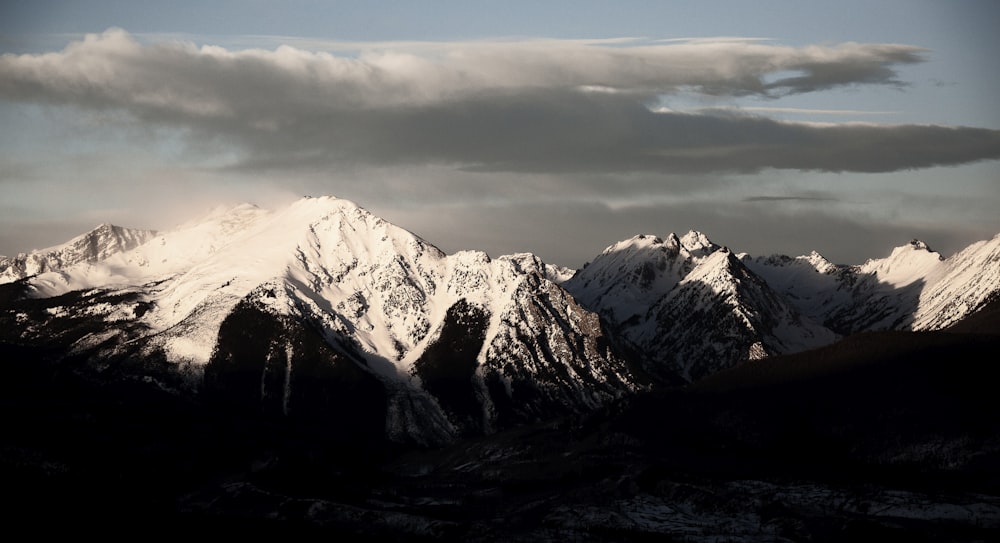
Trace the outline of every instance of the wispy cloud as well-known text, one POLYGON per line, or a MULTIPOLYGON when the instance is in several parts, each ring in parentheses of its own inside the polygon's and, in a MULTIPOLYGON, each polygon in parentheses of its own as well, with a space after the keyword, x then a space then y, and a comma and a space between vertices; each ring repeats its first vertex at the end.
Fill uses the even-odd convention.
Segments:
POLYGON ((743 111, 766 113, 781 113, 811 115, 835 115, 852 116, 875 115, 895 115, 901 113, 897 111, 877 111, 846 109, 829 109, 807 108, 781 107, 753 106, 738 108, 743 111))

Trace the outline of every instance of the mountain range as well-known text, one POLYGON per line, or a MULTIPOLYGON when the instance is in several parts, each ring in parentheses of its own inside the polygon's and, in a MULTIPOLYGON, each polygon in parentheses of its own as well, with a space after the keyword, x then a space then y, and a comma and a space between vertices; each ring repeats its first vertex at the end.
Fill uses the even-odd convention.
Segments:
POLYGON ((1000 345, 999 236, 944 258, 917 240, 855 267, 833 264, 820 256, 751 256, 719 245, 702 233, 639 236, 613 244, 578 271, 559 268, 526 253, 491 258, 478 250, 449 254, 345 200, 309 197, 274 212, 247 205, 216 209, 204 217, 161 233, 102 225, 60 246, 0 260, 0 419, 0 490, 8 524, 41 533, 71 525, 104 533, 147 531, 310 538, 350 536, 352 540, 561 541, 989 541, 1000 531, 1000 441, 995 358, 1000 345))
POLYGON ((945 258, 917 239, 892 250, 890 256, 853 266, 833 264, 815 252, 805 256, 751 256, 714 243, 703 233, 640 235, 611 245, 580 270, 565 270, 526 253, 493 258, 478 250, 448 255, 419 237, 341 198, 304 198, 274 212, 249 205, 217 209, 202 218, 161 233, 103 225, 60 246, 0 260, 0 342, 28 355, 71 364, 100 378, 142 382, 176 394, 194 394, 228 406, 296 420, 321 421, 330 431, 390 442, 432 445, 567 415, 589 412, 653 387, 689 383, 745 363, 820 347, 856 333, 889 330, 940 330, 956 324, 1000 297, 1000 234, 945 258))

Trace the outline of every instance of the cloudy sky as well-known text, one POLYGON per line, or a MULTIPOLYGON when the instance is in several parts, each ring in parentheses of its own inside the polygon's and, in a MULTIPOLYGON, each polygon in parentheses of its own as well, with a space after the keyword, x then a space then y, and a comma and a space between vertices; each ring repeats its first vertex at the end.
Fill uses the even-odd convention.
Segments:
POLYGON ((0 8, 0 254, 11 255, 61 242, 102 222, 165 230, 220 205, 249 201, 266 208, 279 206, 305 195, 331 194, 350 199, 450 251, 477 247, 493 255, 530 250, 551 263, 577 267, 615 241, 640 233, 703 231, 716 242, 751 254, 820 252, 838 263, 860 263, 916 237, 945 254, 1000 232, 1000 33, 1000 5, 993 1, 689 2, 410 2, 128 1, 86 2, 5 0, 0 8))

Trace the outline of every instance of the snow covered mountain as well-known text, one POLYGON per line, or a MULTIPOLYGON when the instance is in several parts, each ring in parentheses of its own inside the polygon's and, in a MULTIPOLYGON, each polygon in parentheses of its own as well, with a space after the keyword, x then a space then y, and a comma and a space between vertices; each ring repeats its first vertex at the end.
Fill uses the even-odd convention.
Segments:
POLYGON ((647 371, 661 379, 688 382, 745 361, 778 354, 789 354, 825 345, 844 335, 873 330, 930 330, 947 328, 1000 296, 1000 236, 974 244, 946 260, 917 239, 895 249, 886 257, 855 266, 836 265, 815 252, 802 257, 736 255, 708 239, 703 233, 692 231, 682 237, 642 235, 613 244, 562 285, 587 307, 601 315, 620 339, 632 349, 647 371))
POLYGON ((700 232, 692 231, 681 237, 671 234, 665 240, 655 236, 641 235, 612 245, 563 285, 584 304, 602 315, 616 332, 638 353, 646 370, 661 379, 688 382, 744 361, 821 346, 835 340, 835 334, 797 311, 739 260, 730 250, 714 243, 700 232))
POLYGON ((448 256, 418 237, 379 218, 348 201, 329 197, 303 199, 275 213, 247 205, 217 210, 205 218, 159 234, 132 250, 42 273, 21 284, 35 304, 12 315, 21 330, 19 341, 48 341, 58 328, 72 351, 112 368, 137 363, 146 378, 159 380, 166 386, 188 386, 283 415, 330 418, 331 423, 375 425, 396 441, 441 442, 460 434, 488 432, 498 427, 594 408, 639 387, 623 360, 612 351, 597 316, 581 307, 568 293, 545 276, 552 269, 525 255, 494 259, 481 252, 467 251, 448 256), (181 385, 169 382, 176 373, 185 376, 181 385))
POLYGON ((751 257, 718 245, 700 231, 663 238, 644 234, 612 245, 576 274, 525 253, 492 258, 476 250, 446 255, 431 244, 343 199, 305 198, 275 212, 248 205, 216 209, 203 218, 160 233, 104 226, 58 247, 2 261, 5 286, 0 284, 0 343, 37 349, 46 356, 68 356, 114 378, 145 380, 166 389, 198 391, 210 398, 279 416, 323 421, 324 426, 403 442, 436 443, 558 415, 590 410, 644 387, 648 376, 659 382, 687 383, 749 360, 805 350, 833 342, 841 335, 870 330, 944 329, 1000 296, 1000 236, 973 245, 946 260, 918 240, 897 248, 887 257, 855 266, 834 265, 820 255, 751 257))
POLYGON ((932 330, 945 328, 970 315, 1000 295, 1000 234, 990 240, 978 242, 948 258, 933 251, 923 242, 915 240, 894 249, 888 257, 870 260, 858 266, 834 265, 816 253, 805 257, 791 258, 778 255, 764 258, 743 256, 743 262, 787 299, 801 313, 817 320, 841 334, 875 330, 932 330))
POLYGON ((155 235, 154 231, 130 229, 103 223, 91 231, 75 238, 64 244, 11 257, 0 256, 0 284, 7 283, 41 273, 57 270, 84 263, 92 264, 117 253, 130 250, 140 245, 155 235))
POLYGON ((934 330, 949 327, 982 308, 992 301, 1000 298, 1000 233, 994 238, 975 243, 946 259, 925 277, 926 286, 920 293, 917 310, 909 327, 914 330, 934 330))

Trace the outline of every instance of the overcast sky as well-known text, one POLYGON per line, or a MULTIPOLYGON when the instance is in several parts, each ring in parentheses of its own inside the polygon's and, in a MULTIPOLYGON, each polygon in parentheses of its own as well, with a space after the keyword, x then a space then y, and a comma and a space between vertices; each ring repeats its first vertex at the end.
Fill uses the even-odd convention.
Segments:
POLYGON ((617 239, 699 229, 718 243, 753 254, 820 252, 835 262, 853 264, 879 256, 915 237, 946 255, 1000 232, 1000 37, 1000 4, 992 1, 690 2, 264 2, 72 2, 7 0, 0 7, 0 254, 10 255, 59 243, 102 222, 164 230, 221 205, 246 201, 273 208, 305 195, 331 194, 348 198, 450 252, 473 247, 498 255, 529 250, 551 263, 579 267, 617 239))

